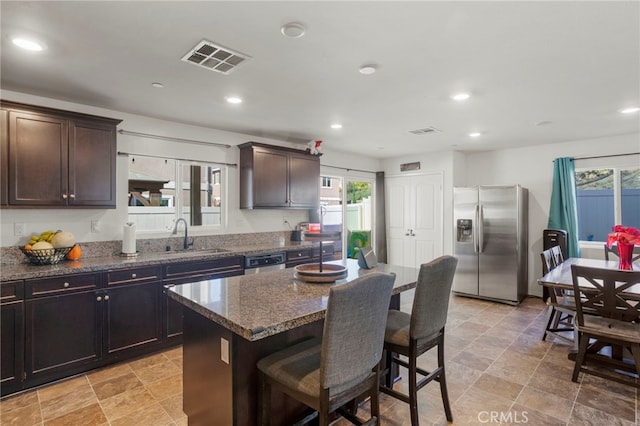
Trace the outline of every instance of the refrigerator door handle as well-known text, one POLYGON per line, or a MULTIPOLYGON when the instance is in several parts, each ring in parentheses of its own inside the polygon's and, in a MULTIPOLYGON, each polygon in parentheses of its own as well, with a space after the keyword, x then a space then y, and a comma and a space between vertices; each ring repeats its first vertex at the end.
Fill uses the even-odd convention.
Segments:
POLYGON ((479 248, 478 244, 479 220, 478 222, 479 216, 479 205, 475 205, 475 224, 474 229, 472 234, 473 236, 473 242, 474 252, 478 254, 479 248))
POLYGON ((477 222, 478 236, 478 248, 477 252, 481 253, 483 252, 484 242, 483 243, 484 231, 483 209, 482 205, 477 206, 478 216, 477 222))

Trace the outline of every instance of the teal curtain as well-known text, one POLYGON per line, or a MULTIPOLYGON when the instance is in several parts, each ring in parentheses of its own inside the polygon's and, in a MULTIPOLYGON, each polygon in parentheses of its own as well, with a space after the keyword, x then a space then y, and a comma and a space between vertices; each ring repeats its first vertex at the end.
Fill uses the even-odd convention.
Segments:
POLYGON ((577 202, 575 176, 575 168, 573 158, 566 157, 554 159, 553 183, 548 224, 548 229, 559 229, 567 231, 568 245, 567 249, 569 257, 580 257, 580 250, 578 238, 577 202))

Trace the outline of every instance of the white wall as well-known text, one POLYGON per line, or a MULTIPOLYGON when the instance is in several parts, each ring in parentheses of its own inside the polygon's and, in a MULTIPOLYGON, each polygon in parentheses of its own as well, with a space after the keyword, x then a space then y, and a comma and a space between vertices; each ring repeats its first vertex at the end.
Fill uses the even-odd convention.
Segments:
MULTIPOLYGON (((534 147, 504 150, 486 153, 480 153, 467 155, 467 167, 468 181, 478 185, 518 183, 529 189, 529 294, 541 295, 542 291, 536 280, 540 275, 542 266, 538 255, 542 250, 542 232, 547 226, 552 185, 553 159, 560 157, 571 157, 575 158, 640 152, 640 134, 631 134, 611 137, 567 142, 534 147)), ((639 156, 624 157, 604 158, 599 160, 600 164, 606 165, 623 158, 640 168, 639 156)), ((583 250, 582 257, 592 256, 597 253, 602 253, 602 248, 598 247, 594 250, 583 250)), ((584 166, 588 160, 576 160, 576 167, 584 166)))
MULTIPOLYGON (((117 134, 117 151, 235 164, 239 164, 239 150, 234 146, 249 141, 261 142, 304 149, 302 146, 275 140, 162 120, 15 92, 1 90, 0 97, 7 100, 108 117, 123 120, 117 129, 164 136, 228 144, 233 146, 229 149, 174 142, 117 134)), ((14 223, 25 223, 27 235, 47 230, 63 229, 74 233, 79 242, 118 240, 122 238, 123 226, 127 219, 128 160, 126 156, 117 156, 117 209, 0 209, 0 246, 22 245, 29 237, 14 236, 14 223), (91 221, 99 221, 101 232, 91 233, 91 221)), ((284 215, 291 224, 308 220, 308 210, 239 210, 239 196, 238 167, 228 167, 225 202, 227 223, 226 228, 189 229, 192 235, 231 233, 265 232, 287 230, 288 226, 283 223, 284 215)), ((321 165, 328 164, 340 167, 355 167, 375 171, 379 169, 379 161, 365 156, 334 152, 327 146, 322 146, 321 165)), ((166 237, 169 231, 139 235, 143 238, 166 237)), ((350 174, 355 173, 343 171, 339 174, 350 174)))
MULTIPOLYGON (((529 189, 529 294, 541 296, 543 292, 536 281, 542 269, 539 254, 542 250, 542 233, 547 226, 552 184, 553 160, 559 157, 579 157, 602 156, 640 152, 640 134, 630 134, 603 138, 575 141, 539 146, 467 154, 446 152, 425 154, 418 156, 388 159, 383 163, 386 175, 399 175, 399 164, 406 162, 421 161, 421 172, 432 171, 444 171, 444 201, 445 211, 444 222, 445 230, 444 253, 451 254, 453 245, 452 202, 452 186, 473 185, 494 185, 519 184, 529 189)), ((597 160, 602 165, 618 164, 622 161, 640 166, 639 156, 627 156, 595 160, 576 160, 576 167, 595 166, 597 160)), ((602 249, 598 243, 583 249, 583 257, 592 256, 601 258, 602 249)))

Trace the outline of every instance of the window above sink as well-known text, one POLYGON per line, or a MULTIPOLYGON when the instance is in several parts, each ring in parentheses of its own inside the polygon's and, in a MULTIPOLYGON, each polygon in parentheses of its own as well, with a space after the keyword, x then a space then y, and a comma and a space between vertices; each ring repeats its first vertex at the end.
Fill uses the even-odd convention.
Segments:
POLYGON ((224 196, 223 181, 226 177, 226 167, 211 163, 159 158, 139 155, 130 155, 128 173, 128 221, 136 223, 137 231, 170 231, 178 218, 183 218, 192 226, 200 226, 221 227, 223 222, 223 208, 224 196))

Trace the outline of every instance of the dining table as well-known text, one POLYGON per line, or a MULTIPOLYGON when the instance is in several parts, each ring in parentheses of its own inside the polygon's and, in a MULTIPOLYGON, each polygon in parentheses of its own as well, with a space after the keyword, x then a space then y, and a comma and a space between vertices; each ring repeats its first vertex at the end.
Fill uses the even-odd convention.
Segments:
MULTIPOLYGON (((607 260, 584 258, 572 258, 567 259, 543 276, 537 280, 539 284, 546 287, 567 290, 574 290, 571 266, 576 265, 596 268, 600 268, 618 270, 619 261, 615 260, 607 260)), ((629 288, 625 292, 630 300, 636 300, 640 301, 640 286, 635 285, 629 288)), ((578 285, 587 288, 593 288, 593 285, 585 280, 581 280, 578 285)), ((640 271, 640 263, 632 264, 634 271, 640 271)))
MULTIPOLYGON (((572 257, 565 260, 553 269, 538 279, 538 283, 543 286, 553 289, 559 289, 573 291, 574 289, 571 265, 618 270, 620 263, 616 260, 606 260, 586 258, 574 258, 572 257)), ((640 301, 640 285, 634 285, 624 291, 626 299, 631 300, 640 301)), ((574 361, 578 350, 578 334, 576 330, 574 333, 574 345, 569 353, 568 358, 574 361)), ((596 341, 589 346, 588 353, 598 353, 605 345, 596 341)), ((581 279, 578 284, 586 289, 592 289, 593 285, 586 280, 581 279)), ((617 358, 621 358, 622 354, 619 348, 612 348, 613 356, 617 358)), ((640 263, 632 264, 633 271, 640 271, 640 263)))

